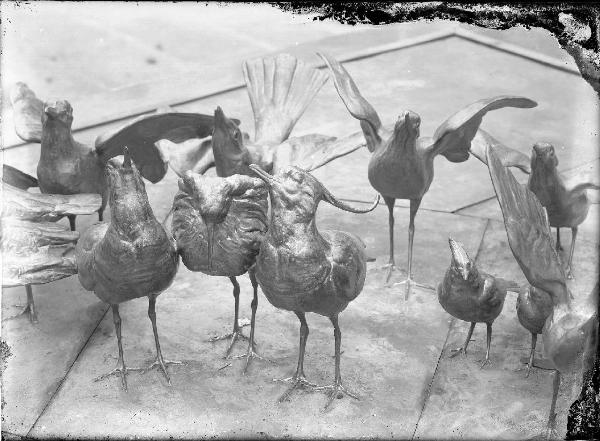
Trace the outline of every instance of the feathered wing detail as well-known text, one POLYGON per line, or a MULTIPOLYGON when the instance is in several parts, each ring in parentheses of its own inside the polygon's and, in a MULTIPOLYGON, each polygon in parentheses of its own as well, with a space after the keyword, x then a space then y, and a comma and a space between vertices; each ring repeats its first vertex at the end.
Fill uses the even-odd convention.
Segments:
POLYGON ((565 304, 569 302, 569 295, 566 283, 566 277, 553 243, 547 218, 546 213, 536 196, 525 186, 518 183, 510 171, 503 166, 492 145, 487 147, 487 163, 494 188, 502 211, 509 244, 514 256, 530 284, 537 288, 549 293, 552 297, 554 304, 565 304))
POLYGON ((15 130, 18 136, 25 141, 32 142, 41 142, 42 128, 42 122, 41 120, 44 107, 44 104, 26 84, 21 82, 17 82, 10 91, 10 99, 14 113, 14 122, 15 130))
POLYGON ((382 124, 380 119, 376 111, 372 106, 361 94, 358 88, 350 75, 347 71, 338 61, 328 54, 321 53, 317 53, 323 60, 331 71, 336 89, 340 97, 351 115, 355 118, 361 121, 361 127, 363 130, 369 150, 373 152, 377 144, 381 142, 380 134, 379 134, 382 124))
POLYGON ((32 176, 17 169, 7 164, 3 164, 3 170, 2 181, 5 183, 22 190, 26 190, 32 187, 38 187, 38 183, 37 179, 32 176))
POLYGON ((440 125, 434 134, 433 139, 433 143, 427 150, 428 154, 434 156, 438 154, 443 154, 450 162, 463 162, 468 159, 472 141, 475 135, 478 130, 484 116, 490 111, 507 107, 522 108, 531 108, 537 106, 536 102, 524 97, 507 95, 484 99, 475 102, 462 109, 453 115, 440 125))
POLYGON ((487 165, 486 150, 488 145, 493 146, 494 152, 504 167, 515 167, 528 174, 531 174, 530 158, 517 150, 507 147, 487 132, 480 128, 476 133, 471 143, 470 153, 482 162, 487 165))
POLYGON ((280 54, 273 57, 259 58, 243 62, 243 72, 255 119, 255 143, 278 145, 288 138, 294 126, 316 94, 327 80, 327 75, 288 54, 280 54))
POLYGON ((212 134, 214 116, 194 113, 160 113, 141 116, 121 127, 98 137, 95 142, 96 151, 102 161, 107 162, 110 158, 123 154, 123 147, 127 146, 134 162, 143 177, 154 183, 159 181, 166 175, 168 159, 164 157, 161 151, 155 144, 158 140, 165 139, 180 141, 191 138, 204 138, 212 134))
POLYGON ((102 222, 93 225, 82 233, 76 247, 76 259, 78 267, 78 276, 81 284, 86 290, 91 291, 95 290, 96 282, 95 257, 94 255, 97 244, 103 239, 110 224, 106 222, 102 222))
POLYGON ((158 148, 162 151, 163 156, 167 158, 169 166, 179 177, 183 177, 186 171, 192 170, 194 173, 203 174, 210 168, 215 165, 215 161, 212 146, 212 137, 189 139, 181 143, 176 143, 166 139, 161 140, 156 143, 158 148))
POLYGON ((274 149, 272 174, 276 174, 280 170, 288 166, 296 166, 308 171, 312 171, 321 167, 334 160, 349 154, 365 146, 365 142, 362 132, 357 132, 349 136, 340 139, 328 136, 315 134, 291 138, 274 149))

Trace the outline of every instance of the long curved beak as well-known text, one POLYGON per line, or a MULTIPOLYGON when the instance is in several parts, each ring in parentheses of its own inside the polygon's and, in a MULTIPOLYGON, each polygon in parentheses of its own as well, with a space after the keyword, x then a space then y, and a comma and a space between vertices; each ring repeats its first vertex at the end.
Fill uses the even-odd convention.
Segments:
POLYGON ((452 259, 456 267, 460 269, 461 274, 464 280, 467 280, 469 275, 469 270, 467 265, 470 261, 470 259, 463 247, 458 243, 451 238, 449 238, 449 244, 451 251, 452 255, 452 259))

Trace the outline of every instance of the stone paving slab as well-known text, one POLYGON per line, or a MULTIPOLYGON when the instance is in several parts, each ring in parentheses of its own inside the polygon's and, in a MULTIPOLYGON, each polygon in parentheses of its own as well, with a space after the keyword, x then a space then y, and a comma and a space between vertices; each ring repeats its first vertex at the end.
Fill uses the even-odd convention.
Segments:
MULTIPOLYGON (((297 360, 298 322, 293 314, 275 309, 260 295, 256 336, 262 354, 276 361, 277 366, 257 361, 246 376, 240 375, 241 361, 219 370, 228 363, 220 358, 224 350, 224 344, 210 344, 205 341, 211 332, 228 332, 232 314, 231 288, 228 280, 191 273, 182 266, 173 286, 158 299, 158 328, 166 358, 187 360, 186 366, 170 368, 173 386, 169 387, 156 371, 142 376, 133 372, 129 377, 129 393, 121 391, 116 377, 104 382, 91 382, 92 378, 113 368, 116 345, 111 315, 107 315, 76 363, 56 397, 30 434, 35 437, 124 436, 135 434, 142 437, 257 436, 410 437, 414 431, 448 328, 448 319, 431 292, 417 289, 406 304, 400 287, 384 288, 383 283, 384 272, 376 268, 387 260, 387 230, 377 226, 388 217, 383 206, 366 215, 352 215, 323 204, 318 215, 318 228, 343 228, 363 237, 370 255, 377 256, 377 262, 370 264, 365 289, 340 317, 343 339, 342 374, 346 384, 362 396, 360 401, 339 399, 330 412, 322 414, 320 408, 326 403, 323 395, 301 393, 280 406, 274 402, 286 387, 271 380, 291 375, 297 360)), ((417 278, 432 284, 448 263, 447 236, 451 233, 472 248, 478 247, 486 221, 432 212, 423 225, 416 242, 417 278)), ((121 306, 126 361, 132 366, 151 360, 153 355, 152 332, 146 313, 146 300, 138 299, 121 306)), ((305 369, 309 378, 319 384, 331 381, 333 373, 333 345, 331 327, 327 319, 310 313, 307 318, 311 332, 308 343, 305 369)), ((242 277, 242 316, 249 315, 250 289, 247 277, 242 277)), ((406 218, 406 209, 397 208, 398 219, 406 218)), ((399 239, 398 252, 405 247, 399 239)), ((243 344, 233 352, 242 353, 243 344)))

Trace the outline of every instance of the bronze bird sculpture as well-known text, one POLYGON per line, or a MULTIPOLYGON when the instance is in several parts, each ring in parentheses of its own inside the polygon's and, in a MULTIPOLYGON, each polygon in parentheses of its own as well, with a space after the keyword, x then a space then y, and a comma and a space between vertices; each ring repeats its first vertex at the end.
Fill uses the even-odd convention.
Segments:
POLYGON ((156 348, 156 361, 141 371, 145 372, 155 367, 161 370, 170 385, 170 378, 167 371, 167 365, 180 363, 165 360, 162 355, 157 329, 155 307, 157 296, 169 287, 177 272, 179 260, 174 241, 155 217, 150 206, 141 174, 131 159, 128 149, 124 148, 124 159, 122 163, 115 158, 109 161, 106 168, 111 221, 94 224, 82 234, 76 249, 77 264, 80 282, 85 289, 94 292, 98 298, 111 305, 118 344, 119 355, 117 366, 114 370, 98 378, 98 380, 114 375, 120 375, 123 388, 127 389, 126 372, 132 370, 140 370, 125 367, 121 336, 121 319, 119 313, 119 303, 145 296, 149 299, 148 315, 152 324, 156 348))
POLYGON ((336 397, 346 395, 358 398, 343 386, 340 371, 341 334, 337 317, 360 293, 365 282, 366 264, 365 245, 355 236, 346 232, 330 230, 318 231, 315 222, 316 209, 320 201, 325 201, 343 210, 355 213, 364 213, 374 210, 379 200, 379 195, 371 207, 364 209, 354 208, 338 200, 312 175, 297 167, 288 167, 273 176, 254 164, 250 168, 267 184, 271 203, 271 215, 268 231, 261 244, 256 266, 256 277, 263 292, 272 306, 294 312, 300 321, 300 343, 298 364, 294 376, 283 381, 291 382, 290 388, 280 397, 280 401, 286 400, 295 389, 324 390, 330 391, 327 409, 336 397), (305 317, 305 312, 313 312, 329 318, 334 327, 335 347, 335 380, 333 385, 319 387, 307 381, 303 369, 305 348, 309 330, 305 317))
POLYGON ((493 145, 487 147, 487 161, 492 182, 502 211, 509 244, 511 251, 529 283, 535 288, 550 295, 552 303, 552 309, 543 326, 542 333, 545 354, 552 367, 556 369, 553 396, 548 431, 552 431, 554 424, 554 410, 560 382, 560 374, 579 369, 586 370, 586 365, 595 352, 596 344, 591 344, 598 326, 598 293, 596 288, 590 296, 580 296, 574 298, 567 286, 566 276, 553 242, 546 213, 535 194, 525 186, 518 183, 510 171, 504 167, 495 153, 493 145))
POLYGON ((468 255, 461 244, 449 238, 449 244, 451 252, 451 263, 445 274, 443 282, 438 285, 437 290, 439 303, 452 316, 471 323, 469 331, 463 347, 454 350, 452 356, 462 353, 466 355, 468 346, 476 323, 486 323, 487 331, 487 346, 485 358, 481 366, 482 368, 490 362, 490 350, 493 321, 501 314, 508 289, 517 291, 519 287, 515 282, 508 281, 479 271, 474 261, 468 255))
POLYGON ((37 180, 26 173, 5 164, 3 168, 2 204, 1 213, 2 232, 0 242, 3 261, 2 268, 2 287, 25 285, 27 301, 18 314, 3 318, 9 320, 27 314, 31 322, 36 323, 38 319, 34 301, 32 285, 48 283, 75 274, 77 270, 75 259, 75 244, 80 235, 76 232, 72 232, 54 222, 65 216, 76 214, 93 214, 101 205, 101 195, 83 194, 70 196, 39 194, 27 192, 28 188, 37 186, 37 180))
POLYGON ((368 176, 371 184, 383 197, 389 210, 390 257, 388 265, 389 269, 386 279, 388 283, 395 266, 393 240, 394 221, 393 210, 396 199, 410 199, 410 220, 408 234, 408 260, 407 277, 402 283, 406 284, 405 294, 407 298, 413 285, 431 288, 414 282, 412 278, 412 261, 413 241, 415 228, 414 221, 422 199, 430 187, 434 175, 433 162, 439 153, 452 162, 464 162, 469 158, 471 143, 476 134, 484 116, 490 111, 506 107, 529 108, 537 106, 535 102, 527 98, 516 96, 501 96, 480 100, 467 106, 453 115, 438 127, 432 138, 420 138, 420 116, 412 111, 404 111, 392 128, 384 127, 376 111, 362 95, 350 75, 342 65, 331 56, 319 53, 331 71, 337 92, 352 116, 359 120, 369 150, 372 154, 368 167, 368 176))
POLYGON ((238 323, 240 287, 236 277, 248 272, 253 288, 251 328, 244 372, 246 371, 252 358, 263 358, 256 354, 254 338, 256 314, 258 303, 258 285, 253 268, 262 238, 267 230, 267 190, 260 179, 237 175, 224 178, 218 177, 206 177, 188 171, 179 181, 179 190, 174 199, 173 210, 172 232, 177 244, 177 249, 185 266, 192 271, 199 271, 212 276, 227 276, 233 285, 234 307, 234 319, 232 333, 211 339, 215 341, 230 338, 230 343, 224 357, 229 355, 236 341, 241 338, 245 338, 238 323))
MULTIPOLYGON (((11 99, 15 112, 15 128, 19 136, 26 141, 41 142, 41 152, 37 170, 37 176, 41 193, 64 194, 94 193, 103 195, 103 203, 98 212, 100 221, 106 204, 106 183, 104 177, 104 169, 107 161, 112 157, 123 154, 122 146, 127 145, 143 177, 154 183, 160 181, 166 173, 168 160, 154 143, 160 139, 171 138, 181 141, 190 138, 208 136, 212 129, 212 116, 192 113, 161 113, 141 116, 119 128, 96 138, 94 148, 76 141, 71 132, 73 117, 73 110, 69 102, 64 100, 43 104, 24 83, 17 83, 11 94, 11 99)), ((75 216, 69 216, 71 230, 75 230, 75 216)))

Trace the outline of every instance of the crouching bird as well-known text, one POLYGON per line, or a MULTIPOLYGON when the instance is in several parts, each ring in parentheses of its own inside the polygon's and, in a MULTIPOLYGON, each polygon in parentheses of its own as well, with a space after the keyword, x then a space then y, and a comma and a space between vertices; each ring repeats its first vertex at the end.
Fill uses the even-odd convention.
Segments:
POLYGON ((330 230, 318 231, 315 224, 315 215, 318 204, 323 200, 343 210, 356 213, 364 213, 374 210, 379 200, 379 195, 371 207, 363 210, 352 207, 338 200, 312 175, 297 167, 288 167, 273 177, 256 165, 249 166, 267 184, 272 208, 268 231, 262 242, 256 264, 256 276, 262 291, 273 306, 294 312, 300 321, 300 344, 298 364, 294 376, 283 381, 291 382, 291 386, 278 400, 283 401, 296 389, 301 388, 330 391, 327 409, 335 398, 344 394, 357 398, 343 386, 340 371, 341 334, 338 323, 338 316, 361 291, 365 282, 366 264, 365 245, 355 236, 346 232, 330 230), (335 342, 335 380, 333 385, 319 387, 306 380, 303 368, 305 348, 309 330, 305 317, 305 312, 312 312, 328 317, 333 325, 335 342))
POLYGON ((139 172, 132 160, 126 147, 122 164, 118 159, 111 159, 106 167, 111 223, 96 223, 83 233, 77 245, 76 254, 79 279, 84 288, 95 293, 102 300, 111 305, 118 344, 119 354, 117 366, 113 371, 98 378, 97 380, 113 375, 120 375, 123 389, 127 389, 126 374, 128 370, 140 370, 144 372, 156 367, 161 370, 170 385, 170 380, 166 366, 174 362, 163 360, 157 329, 155 306, 157 296, 171 285, 178 268, 178 256, 174 240, 167 233, 155 217, 149 203, 144 184, 139 172), (124 361, 121 334, 121 319, 119 313, 119 303, 145 296, 149 299, 148 315, 152 324, 157 354, 156 359, 149 367, 142 369, 127 368, 124 361))
POLYGON ((187 171, 179 181, 179 190, 174 199, 173 210, 172 232, 177 244, 177 249, 185 266, 192 271, 199 271, 212 276, 227 276, 233 285, 233 294, 235 303, 233 331, 229 334, 211 339, 211 341, 230 339, 230 343, 224 357, 229 355, 236 341, 244 337, 238 323, 240 289, 236 277, 248 272, 253 288, 253 292, 251 328, 245 368, 246 371, 252 358, 261 358, 255 351, 254 333, 258 298, 257 291, 258 287, 253 268, 260 246, 261 241, 267 230, 267 216, 268 204, 266 187, 260 179, 241 175, 235 175, 226 178, 218 177, 207 177, 187 171))
POLYGON ((438 285, 437 290, 439 303, 452 316, 471 323, 469 331, 463 347, 453 351, 452 357, 462 352, 465 356, 476 323, 486 323, 487 331, 487 346, 485 358, 481 366, 482 368, 491 362, 489 357, 492 332, 492 323, 501 313, 508 289, 517 291, 519 287, 517 283, 504 280, 479 271, 474 262, 468 255, 461 244, 449 238, 449 244, 452 256, 450 265, 445 274, 443 282, 438 285))

